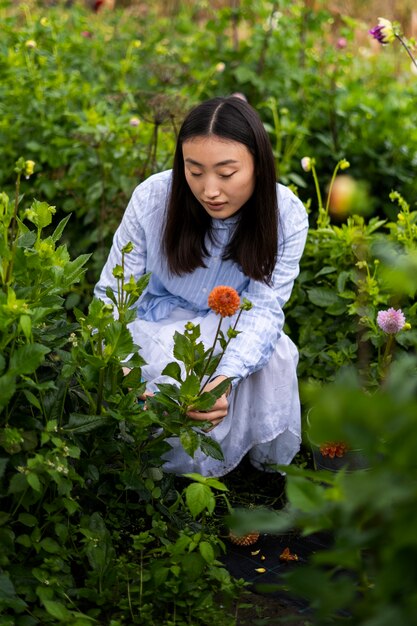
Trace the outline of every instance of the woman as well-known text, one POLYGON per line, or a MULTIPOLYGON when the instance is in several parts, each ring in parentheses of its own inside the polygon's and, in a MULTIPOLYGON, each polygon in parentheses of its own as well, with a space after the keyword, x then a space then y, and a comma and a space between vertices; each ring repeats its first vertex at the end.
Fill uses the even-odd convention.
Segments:
POLYGON ((268 136, 256 111, 240 97, 211 99, 194 108, 185 119, 180 130, 172 170, 153 175, 136 188, 115 236, 109 256, 94 294, 104 301, 106 286, 117 287, 111 271, 121 260, 121 249, 131 240, 135 249, 125 257, 125 275, 137 277, 151 271, 150 283, 137 305, 137 318, 129 327, 146 363, 142 372, 149 394, 157 390, 157 383, 163 381, 160 373, 168 362, 173 361, 173 337, 175 330, 183 332, 186 321, 200 324, 203 342, 209 347, 213 340, 219 318, 208 308, 207 297, 216 285, 227 285, 252 302, 252 310, 243 312, 238 325, 239 335, 231 341, 217 371, 205 387, 208 391, 228 377, 233 379, 229 394, 221 396, 209 412, 189 411, 188 416, 197 423, 203 420, 212 422, 210 434, 222 447, 225 461, 218 461, 199 452, 191 459, 176 440, 169 441, 174 448, 165 456, 164 470, 177 473, 198 472, 207 476, 221 476, 232 470, 248 451, 253 466, 268 471, 273 464, 289 464, 300 447, 300 408, 296 370, 299 352, 283 331, 284 320, 283 307, 290 295, 305 243, 308 226, 306 211, 302 203, 290 190, 276 182, 274 159, 268 136))

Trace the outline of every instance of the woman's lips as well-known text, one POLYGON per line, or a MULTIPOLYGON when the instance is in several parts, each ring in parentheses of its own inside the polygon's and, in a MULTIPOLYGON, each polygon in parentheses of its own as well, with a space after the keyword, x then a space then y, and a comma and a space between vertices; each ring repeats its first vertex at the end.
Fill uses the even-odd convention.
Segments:
POLYGON ((210 208, 212 210, 219 210, 224 207, 226 203, 215 203, 205 202, 206 206, 210 208))

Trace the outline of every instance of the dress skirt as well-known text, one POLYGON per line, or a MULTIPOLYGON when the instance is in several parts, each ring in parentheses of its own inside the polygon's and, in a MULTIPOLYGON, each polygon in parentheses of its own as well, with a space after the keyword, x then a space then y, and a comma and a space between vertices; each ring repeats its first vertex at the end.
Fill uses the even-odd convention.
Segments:
MULTIPOLYGON (((268 362, 264 367, 233 386, 228 398, 229 407, 227 416, 207 434, 221 445, 224 461, 215 460, 198 450, 192 458, 185 452, 177 438, 167 439, 172 448, 164 456, 164 471, 177 474, 196 472, 206 476, 220 477, 234 469, 248 452, 251 463, 258 469, 266 471, 278 471, 273 466, 277 464, 288 465, 299 450, 301 440, 300 407, 297 374, 298 350, 289 337, 282 333, 268 362)), ((142 375, 147 384, 147 390, 155 392, 159 382, 174 382, 170 378, 160 375, 167 363, 175 360, 173 356, 173 338, 175 330, 183 334, 186 321, 200 325, 201 339, 207 348, 212 345, 219 319, 212 311, 203 316, 178 307, 165 319, 156 322, 137 319, 129 325, 134 340, 140 347, 140 353, 146 362, 142 369, 142 375)), ((230 318, 224 318, 222 328, 225 333, 230 325, 230 318)))

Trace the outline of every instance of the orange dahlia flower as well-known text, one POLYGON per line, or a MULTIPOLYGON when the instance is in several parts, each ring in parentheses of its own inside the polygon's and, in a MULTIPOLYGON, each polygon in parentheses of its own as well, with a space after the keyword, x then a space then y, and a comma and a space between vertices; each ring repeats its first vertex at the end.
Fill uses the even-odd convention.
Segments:
POLYGON ((224 317, 233 316, 238 310, 240 306, 240 298, 237 292, 234 288, 227 286, 216 286, 210 293, 208 299, 208 306, 216 313, 224 317))
POLYGON ((331 458, 339 457, 343 457, 346 452, 348 448, 347 448, 346 444, 339 442, 333 442, 329 443, 326 443, 320 446, 320 451, 323 456, 328 456, 331 458))

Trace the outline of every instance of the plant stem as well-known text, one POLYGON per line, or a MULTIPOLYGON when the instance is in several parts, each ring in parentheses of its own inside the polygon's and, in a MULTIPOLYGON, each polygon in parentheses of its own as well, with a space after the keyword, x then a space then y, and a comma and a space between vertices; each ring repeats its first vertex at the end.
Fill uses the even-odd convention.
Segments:
POLYGON ((215 347, 219 334, 223 317, 221 317, 219 321, 214 340, 209 355, 207 359, 202 373, 200 376, 199 382, 201 383, 206 373, 208 367, 211 361, 215 347))
POLYGON ((325 214, 328 215, 331 193, 334 182, 338 171, 340 167, 340 160, 336 165, 334 169, 329 188, 327 196, 325 211, 325 214))
POLYGON ((312 173, 317 197, 318 205, 318 212, 319 216, 317 225, 319 228, 325 226, 325 218, 327 215, 323 207, 323 202, 316 170, 314 164, 311 165, 312 173))
POLYGON ((17 242, 17 218, 19 199, 20 186, 21 176, 21 172, 18 172, 16 181, 15 192, 15 197, 14 208, 12 218, 10 224, 10 232, 9 243, 11 250, 11 257, 7 269, 5 279, 5 286, 6 288, 11 278, 14 262, 14 257, 16 252, 17 242))
POLYGON ((417 68, 417 64, 416 60, 410 50, 407 44, 401 36, 402 35, 396 34, 396 37, 400 42, 405 49, 415 67, 417 68))

